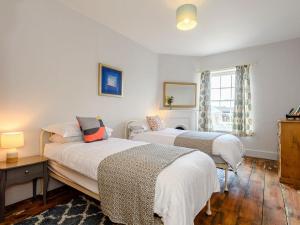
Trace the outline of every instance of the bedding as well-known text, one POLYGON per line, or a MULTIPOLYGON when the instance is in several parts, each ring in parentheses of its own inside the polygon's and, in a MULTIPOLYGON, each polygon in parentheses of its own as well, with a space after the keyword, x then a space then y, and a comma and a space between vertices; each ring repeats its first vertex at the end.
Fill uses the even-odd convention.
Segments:
POLYGON ((212 155, 213 141, 214 143, 215 139, 225 134, 221 133, 213 132, 202 132, 192 131, 188 131, 176 136, 174 143, 175 146, 180 146, 195 149, 197 149, 210 155, 212 155))
MULTIPOLYGON (((219 135, 213 142, 212 145, 212 156, 219 156, 227 163, 228 163, 233 170, 236 171, 238 167, 241 162, 244 155, 244 151, 243 146, 240 140, 236 136, 229 134, 219 135)), ((150 131, 137 134, 132 136, 131 140, 138 141, 143 141, 151 143, 156 143, 170 145, 174 145, 176 138, 185 133, 191 132, 187 130, 179 130, 172 128, 166 128, 159 131, 150 131)))
POLYGON ((153 209, 155 189, 155 185, 158 174, 166 167, 179 158, 196 150, 165 145, 153 144, 148 144, 146 145, 138 146, 112 155, 106 158, 99 164, 98 171, 98 185, 100 194, 101 206, 104 214, 108 216, 114 223, 140 225, 154 225, 156 216, 154 217, 153 209))
MULTIPOLYGON (((196 151, 181 157, 162 170, 157 177, 155 186, 154 207, 154 213, 161 217, 165 225, 193 225, 193 221, 195 217, 205 205, 212 193, 220 191, 220 186, 217 177, 215 165, 212 159, 207 154, 196 151)), ((100 162, 109 156, 115 153, 121 152, 133 147, 145 145, 149 143, 115 138, 111 138, 98 142, 87 143, 81 142, 76 142, 63 144, 51 143, 45 145, 45 156, 59 164, 72 170, 83 176, 96 182, 97 180, 97 168, 100 162)))
POLYGON ((60 143, 62 144, 72 142, 83 141, 82 135, 78 136, 66 137, 64 137, 58 134, 54 134, 49 137, 49 141, 53 143, 60 143))
POLYGON ((81 136, 81 131, 79 126, 78 123, 74 122, 67 122, 65 123, 58 123, 49 125, 43 128, 42 129, 50 133, 53 133, 61 135, 62 137, 66 137, 81 136))
MULTIPOLYGON (((49 138, 49 141, 52 143, 61 143, 61 144, 65 143, 74 142, 83 141, 83 138, 81 133, 80 132, 80 136, 76 136, 64 137, 62 135, 56 133, 52 134, 49 138)), ((108 137, 111 137, 113 130, 112 128, 106 127, 105 128, 106 132, 108 137)))
MULTIPOLYGON (((78 122, 64 122, 66 123, 61 123, 51 124, 41 129, 50 133, 51 133, 59 135, 64 138, 68 138, 66 140, 70 137, 75 137, 82 136, 82 132, 81 131, 78 122)), ((105 126, 106 131, 109 138, 112 135, 113 129, 109 127, 105 126)))
POLYGON ((141 129, 145 131, 151 130, 150 129, 150 128, 147 121, 145 120, 141 121, 131 121, 129 125, 128 123, 128 128, 132 130, 137 129, 141 129))
POLYGON ((76 181, 75 183, 88 190, 93 192, 97 194, 99 194, 97 181, 82 174, 59 163, 53 160, 48 160, 48 167, 49 171, 50 171, 61 177, 62 177, 67 180, 74 181, 72 182, 76 181))
POLYGON ((103 122, 100 118, 86 117, 76 117, 78 121, 80 128, 82 132, 83 138, 85 142, 90 143, 88 142, 100 141, 108 138, 105 127, 103 122))
POLYGON ((147 116, 146 119, 151 130, 153 131, 157 131, 161 130, 165 128, 163 123, 159 116, 147 116))
POLYGON ((131 137, 137 134, 145 132, 145 131, 144 127, 140 126, 131 126, 129 129, 130 137, 131 137))

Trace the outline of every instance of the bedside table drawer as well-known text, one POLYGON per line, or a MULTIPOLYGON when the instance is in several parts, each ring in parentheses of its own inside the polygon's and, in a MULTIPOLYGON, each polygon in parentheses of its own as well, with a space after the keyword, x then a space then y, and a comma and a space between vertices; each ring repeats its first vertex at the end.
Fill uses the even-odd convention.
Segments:
POLYGON ((23 183, 28 182, 36 178, 43 177, 43 164, 39 163, 41 164, 30 165, 8 170, 7 173, 7 178, 6 185, 9 186, 9 185, 23 183))

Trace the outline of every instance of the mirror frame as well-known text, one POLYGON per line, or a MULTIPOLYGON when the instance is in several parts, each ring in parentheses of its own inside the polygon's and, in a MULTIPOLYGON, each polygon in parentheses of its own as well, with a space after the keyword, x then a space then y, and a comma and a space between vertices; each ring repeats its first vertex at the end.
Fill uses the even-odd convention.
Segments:
POLYGON ((194 105, 173 105, 172 103, 172 107, 177 108, 195 108, 197 104, 197 83, 185 82, 173 82, 165 81, 167 82, 163 82, 163 106, 165 107, 169 107, 166 100, 166 89, 168 84, 183 85, 193 86, 195 91, 194 105))

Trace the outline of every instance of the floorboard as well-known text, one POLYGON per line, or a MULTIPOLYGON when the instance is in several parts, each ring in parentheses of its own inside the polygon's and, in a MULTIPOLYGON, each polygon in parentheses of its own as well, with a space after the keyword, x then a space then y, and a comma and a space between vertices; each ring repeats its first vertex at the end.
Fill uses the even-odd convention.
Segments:
POLYGON ((265 182, 264 196, 263 213, 263 219, 262 224, 267 225, 286 225, 287 223, 287 218, 286 218, 284 202, 280 185, 278 176, 277 175, 277 166, 272 163, 270 161, 266 163, 265 182))
MULTIPOLYGON (((204 209, 195 217, 194 225, 300 225, 300 191, 290 186, 281 184, 280 185, 277 173, 278 169, 277 162, 273 161, 247 157, 239 168, 237 174, 229 171, 229 192, 223 192, 224 188, 224 174, 222 170, 218 170, 218 174, 220 178, 222 192, 213 194, 211 201, 212 216, 207 216, 204 209)), ((6 208, 6 221, 2 224, 12 224, 22 220, 30 216, 38 214, 47 209, 59 204, 63 204, 67 202, 77 195, 82 194, 77 191, 68 187, 62 187, 62 188, 49 192, 48 203, 43 205, 41 196, 36 200, 29 199, 12 205, 6 208)))
POLYGON ((285 204, 285 212, 287 216, 288 224, 291 225, 300 225, 300 191, 294 191, 296 190, 292 187, 288 185, 281 184, 281 187, 285 204))

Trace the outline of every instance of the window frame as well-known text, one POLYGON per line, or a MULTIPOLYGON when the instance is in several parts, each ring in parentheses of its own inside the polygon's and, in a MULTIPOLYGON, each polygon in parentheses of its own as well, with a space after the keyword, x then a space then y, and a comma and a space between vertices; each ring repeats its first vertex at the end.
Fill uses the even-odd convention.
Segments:
MULTIPOLYGON (((235 74, 236 68, 234 67, 232 68, 225 69, 219 70, 211 71, 210 75, 210 79, 212 79, 213 76, 219 77, 219 87, 210 87, 210 91, 215 90, 219 90, 219 96, 218 100, 214 100, 210 99, 210 104, 211 106, 213 102, 215 102, 219 103, 219 106, 214 106, 217 107, 222 107, 221 104, 223 102, 229 102, 230 104, 230 109, 233 110, 235 101, 235 74), (226 73, 227 72, 232 72, 232 74, 230 76, 230 86, 222 87, 222 76, 229 76, 227 75, 229 74, 224 74, 222 75, 222 73, 226 73), (224 90, 225 89, 230 89, 230 99, 222 99, 222 90, 224 90), (233 91, 234 88, 234 93, 233 91)), ((213 130, 213 131, 227 133, 232 133, 232 127, 230 130, 214 129, 213 130)), ((232 114, 233 112, 229 113, 232 114)))

